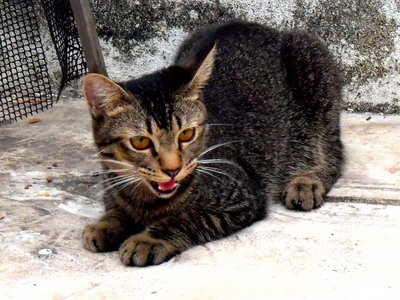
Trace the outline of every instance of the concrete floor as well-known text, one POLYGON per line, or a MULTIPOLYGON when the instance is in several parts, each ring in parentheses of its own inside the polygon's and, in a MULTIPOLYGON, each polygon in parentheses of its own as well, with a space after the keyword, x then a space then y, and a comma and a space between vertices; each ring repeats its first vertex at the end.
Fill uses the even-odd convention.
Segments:
POLYGON ((99 188, 94 186, 99 180, 95 173, 99 168, 97 163, 89 159, 95 152, 92 144, 89 116, 82 100, 57 104, 53 109, 38 115, 42 122, 29 125, 26 120, 0 129, 0 299, 7 299, 259 299, 400 299, 400 282, 398 276, 400 268, 400 116, 390 116, 355 114, 343 114, 343 138, 346 147, 347 161, 344 175, 329 196, 329 201, 321 209, 306 213, 289 211, 279 204, 272 205, 269 218, 225 239, 196 247, 161 265, 142 269, 123 267, 115 253, 93 254, 82 249, 79 236, 83 227, 101 214, 102 206, 98 196, 99 188))

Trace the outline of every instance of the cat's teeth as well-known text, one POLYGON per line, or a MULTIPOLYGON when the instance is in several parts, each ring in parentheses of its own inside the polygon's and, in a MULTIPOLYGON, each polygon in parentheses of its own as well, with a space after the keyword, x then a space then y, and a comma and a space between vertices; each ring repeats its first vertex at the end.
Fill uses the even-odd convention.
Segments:
POLYGON ((170 180, 170 181, 162 183, 158 183, 157 189, 160 191, 165 192, 171 191, 177 186, 177 182, 173 179, 170 180))

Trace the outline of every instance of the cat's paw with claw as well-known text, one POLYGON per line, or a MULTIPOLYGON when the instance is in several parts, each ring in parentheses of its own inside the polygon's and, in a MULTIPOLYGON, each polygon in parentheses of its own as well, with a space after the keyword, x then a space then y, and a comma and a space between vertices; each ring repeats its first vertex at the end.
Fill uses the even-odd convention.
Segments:
POLYGON ((325 192, 325 190, 320 180, 312 177, 306 176, 298 176, 293 179, 286 187, 282 195, 284 201, 287 208, 308 211, 314 208, 318 208, 322 206, 325 192))
POLYGON ((156 239, 152 237, 147 233, 141 233, 132 236, 127 239, 121 246, 119 252, 120 258, 123 263, 128 266, 137 266, 142 267, 150 265, 157 265, 162 263, 168 260, 174 256, 178 253, 177 249, 171 244, 164 240, 156 239))
POLYGON ((103 252, 117 250, 124 238, 122 233, 120 229, 112 224, 105 222, 99 222, 94 224, 88 225, 84 228, 82 235, 82 240, 84 248, 93 252, 103 252))

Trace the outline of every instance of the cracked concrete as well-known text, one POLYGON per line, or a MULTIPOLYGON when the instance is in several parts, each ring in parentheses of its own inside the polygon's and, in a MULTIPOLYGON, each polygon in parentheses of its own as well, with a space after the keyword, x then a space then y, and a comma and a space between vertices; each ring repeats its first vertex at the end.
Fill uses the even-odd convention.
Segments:
POLYGON ((343 113, 342 124, 347 161, 343 176, 329 195, 328 201, 322 208, 309 213, 289 211, 279 204, 273 204, 268 218, 228 238, 196 247, 159 266, 142 269, 125 267, 120 263, 116 253, 92 254, 83 249, 79 240, 83 226, 101 215, 102 207, 98 192, 98 163, 90 159, 95 153, 91 138, 90 119, 83 100, 72 100, 58 104, 52 109, 39 115, 41 122, 31 125, 24 121, 0 129, 0 294, 2 299, 21 299, 29 295, 30 299, 263 299, 396 299, 400 293, 400 285, 397 280, 400 267, 398 235, 400 228, 400 156, 398 148, 400 141, 400 117, 371 114, 353 114, 343 113))

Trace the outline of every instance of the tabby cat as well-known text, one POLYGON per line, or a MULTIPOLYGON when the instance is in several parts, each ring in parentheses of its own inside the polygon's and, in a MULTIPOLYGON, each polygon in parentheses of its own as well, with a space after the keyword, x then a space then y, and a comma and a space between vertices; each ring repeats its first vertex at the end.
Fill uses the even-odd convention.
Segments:
POLYGON ((265 217, 268 202, 281 199, 287 208, 307 211, 321 206, 325 196, 339 176, 342 162, 342 146, 340 138, 339 118, 341 102, 341 80, 336 64, 325 46, 315 37, 304 32, 281 32, 255 23, 234 22, 198 30, 187 38, 180 47, 172 66, 133 80, 117 83, 99 74, 89 74, 84 78, 83 89, 93 121, 93 133, 103 168, 105 214, 97 223, 87 226, 83 233, 83 244, 86 249, 95 252, 119 250, 119 257, 124 265, 143 266, 158 264, 191 247, 227 236, 265 217))

